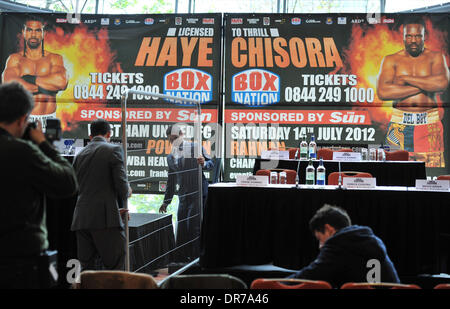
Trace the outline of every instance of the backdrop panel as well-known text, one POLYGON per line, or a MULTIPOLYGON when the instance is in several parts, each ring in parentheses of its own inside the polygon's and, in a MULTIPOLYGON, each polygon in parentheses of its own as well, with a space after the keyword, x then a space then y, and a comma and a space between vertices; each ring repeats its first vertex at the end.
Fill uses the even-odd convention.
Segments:
MULTIPOLYGON (((383 145, 409 150, 412 160, 425 161, 430 176, 449 173, 448 130, 449 114, 448 67, 449 59, 448 32, 449 14, 432 14, 384 15, 376 19, 360 14, 225 14, 225 110, 224 114, 227 136, 226 141, 225 180, 233 180, 238 174, 250 174, 255 158, 268 148, 286 149, 290 147, 298 147, 301 139, 309 140, 313 134, 319 146, 375 146, 383 145), (404 27, 407 17, 419 18, 424 24, 424 31, 416 30, 414 41, 420 38, 425 48, 422 54, 412 56, 409 52, 411 42, 406 40, 412 30, 404 27), (414 94, 392 94, 391 87, 414 90, 414 94), (443 82, 439 85, 432 80, 439 75, 443 82), (417 83, 418 79, 431 83, 427 85, 417 83)), ((415 41, 413 51, 419 50, 420 42, 415 41)), ((420 22, 414 19, 413 24, 420 22)))
MULTIPOLYGON (((220 101, 221 43, 221 28, 222 18, 220 14, 134 15, 90 15, 40 14, 2 13, 2 43, 0 49, 0 70, 2 74, 2 82, 16 80, 24 84, 34 95, 36 106, 31 115, 44 120, 53 116, 61 119, 66 146, 72 145, 75 139, 88 139, 90 121, 97 118, 104 118, 113 124, 113 141, 121 142, 121 121, 120 98, 127 88, 142 91, 150 91, 179 97, 196 99, 202 102, 204 130, 204 140, 215 133, 218 116, 218 108, 220 101)), ((128 159, 129 177, 134 192, 158 193, 164 191, 167 177, 167 166, 166 155, 170 153, 170 146, 166 137, 166 127, 175 122, 188 124, 193 122, 193 106, 179 101, 168 101, 149 96, 131 94, 128 101, 127 127, 130 155, 128 159)), ((186 136, 191 139, 194 132, 187 127, 186 136)), ((207 150, 211 150, 211 143, 206 143, 207 150)))

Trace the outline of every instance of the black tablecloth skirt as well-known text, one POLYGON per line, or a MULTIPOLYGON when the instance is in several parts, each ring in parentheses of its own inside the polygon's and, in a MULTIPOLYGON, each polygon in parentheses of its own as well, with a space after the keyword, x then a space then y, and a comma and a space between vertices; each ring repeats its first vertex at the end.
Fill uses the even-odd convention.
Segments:
POLYGON ((211 187, 203 220, 201 242, 202 249, 200 263, 202 267, 213 268, 240 265, 256 265, 272 263, 276 266, 292 269, 299 269, 309 264, 318 255, 318 244, 309 228, 309 221, 317 210, 325 203, 339 206, 347 210, 353 224, 369 226, 385 243, 389 255, 401 275, 413 275, 435 271, 438 255, 438 241, 440 233, 450 233, 450 194, 442 192, 394 191, 370 190, 343 190, 301 189, 289 188, 211 187))

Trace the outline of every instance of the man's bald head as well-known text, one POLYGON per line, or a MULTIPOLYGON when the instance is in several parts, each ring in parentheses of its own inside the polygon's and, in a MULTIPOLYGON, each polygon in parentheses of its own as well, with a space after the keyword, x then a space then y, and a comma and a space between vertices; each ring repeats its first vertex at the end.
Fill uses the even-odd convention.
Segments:
POLYGON ((426 29, 424 19, 417 17, 410 17, 412 18, 407 18, 403 24, 403 34, 405 49, 411 56, 416 57, 423 53, 424 47, 426 29))

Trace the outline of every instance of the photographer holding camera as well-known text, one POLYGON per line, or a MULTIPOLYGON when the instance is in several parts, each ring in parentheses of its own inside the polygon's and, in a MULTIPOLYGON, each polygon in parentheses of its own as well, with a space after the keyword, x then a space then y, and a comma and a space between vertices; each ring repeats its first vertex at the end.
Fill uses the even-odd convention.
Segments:
POLYGON ((33 95, 17 82, 0 84, 0 174, 2 178, 0 189, 2 216, 0 223, 0 242, 2 246, 0 253, 0 288, 41 288, 39 274, 46 271, 39 262, 42 255, 48 247, 45 201, 46 196, 53 198, 63 198, 70 197, 76 194, 78 186, 74 171, 70 163, 60 155, 57 151, 46 139, 40 123, 34 128, 28 124, 28 118, 34 106, 33 95), (28 126, 29 141, 22 139, 28 126))

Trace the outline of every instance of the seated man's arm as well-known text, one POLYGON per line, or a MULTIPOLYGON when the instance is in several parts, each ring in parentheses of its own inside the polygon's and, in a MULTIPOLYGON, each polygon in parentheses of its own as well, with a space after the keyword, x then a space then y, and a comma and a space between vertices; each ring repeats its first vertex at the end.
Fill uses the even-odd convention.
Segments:
POLYGON ((448 86, 450 78, 449 72, 444 56, 440 53, 435 53, 433 59, 432 70, 431 75, 427 76, 401 76, 401 80, 410 85, 421 89, 428 92, 440 92, 445 91, 448 86))
POLYGON ((329 282, 333 282, 342 267, 337 261, 340 261, 339 254, 333 247, 327 246, 323 246, 317 258, 307 266, 303 268, 299 271, 291 275, 287 278, 293 278, 313 280, 321 280, 329 282))
POLYGON ((415 95, 422 91, 417 87, 406 85, 402 82, 396 81, 395 76, 395 64, 393 56, 386 56, 383 60, 380 72, 377 81, 377 93, 378 97, 382 100, 394 100, 403 99, 410 96, 415 95))

